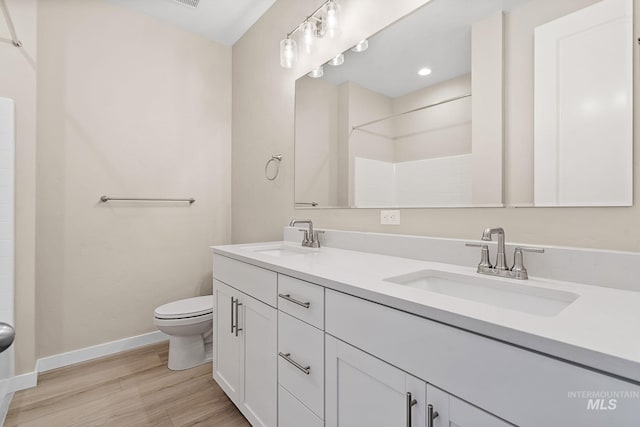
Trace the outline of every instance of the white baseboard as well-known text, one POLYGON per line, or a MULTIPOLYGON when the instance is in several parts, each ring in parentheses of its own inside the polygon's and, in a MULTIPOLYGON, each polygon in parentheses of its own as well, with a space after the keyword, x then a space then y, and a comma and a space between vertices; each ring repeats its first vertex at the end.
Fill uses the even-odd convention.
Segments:
POLYGON ((10 387, 13 392, 30 388, 37 386, 37 371, 31 372, 15 376, 11 380, 10 387))
POLYGON ((167 340, 168 336, 160 331, 156 331, 149 333, 127 338, 72 351, 55 355, 44 357, 37 360, 34 372, 24 374, 13 377, 11 384, 13 391, 17 391, 37 386, 37 374, 43 372, 110 355, 167 340))

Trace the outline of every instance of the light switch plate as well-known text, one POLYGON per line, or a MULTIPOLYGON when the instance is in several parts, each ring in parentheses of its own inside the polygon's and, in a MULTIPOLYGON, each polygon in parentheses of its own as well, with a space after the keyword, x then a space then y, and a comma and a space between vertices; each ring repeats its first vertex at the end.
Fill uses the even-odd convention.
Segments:
POLYGON ((380 221, 381 225, 400 225, 400 210, 380 210, 380 221))

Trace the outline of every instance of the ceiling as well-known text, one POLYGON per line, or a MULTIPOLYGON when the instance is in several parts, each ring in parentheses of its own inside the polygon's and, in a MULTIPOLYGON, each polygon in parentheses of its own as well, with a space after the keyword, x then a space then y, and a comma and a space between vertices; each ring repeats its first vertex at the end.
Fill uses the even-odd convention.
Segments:
POLYGON ((355 82, 369 89, 393 98, 469 73, 471 69, 471 24, 499 11, 509 11, 531 0, 433 0, 411 14, 369 38, 369 49, 363 53, 345 52, 345 61, 343 65, 335 67, 324 65, 324 79, 336 85, 349 81, 355 82), (429 67, 433 73, 427 77, 418 76, 417 71, 423 67, 429 67))
POLYGON ((118 4, 138 11, 161 20, 174 24, 189 31, 197 33, 209 39, 225 45, 232 45, 271 7, 275 0, 158 0, 107 0, 113 3, 118 4), (198 3, 196 8, 186 6, 182 3, 198 3))

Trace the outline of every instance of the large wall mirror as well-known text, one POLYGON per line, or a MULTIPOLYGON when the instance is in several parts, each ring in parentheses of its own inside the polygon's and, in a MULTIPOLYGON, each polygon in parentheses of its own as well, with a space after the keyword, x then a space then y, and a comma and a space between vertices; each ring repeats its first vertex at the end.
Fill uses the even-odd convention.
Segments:
MULTIPOLYGON (((526 31, 536 75, 528 85, 535 88, 531 109, 532 145, 522 154, 530 159, 532 174, 526 185, 532 186, 530 206, 624 206, 632 204, 632 0, 565 0, 561 3, 544 0, 432 0, 411 14, 368 38, 366 51, 357 46, 345 52, 341 65, 324 64, 322 77, 306 75, 296 80, 295 137, 295 207, 442 207, 503 206, 503 128, 505 79, 504 44, 509 43, 508 21, 511 13, 552 17, 526 31)), ((509 76, 508 84, 519 84, 517 77, 509 76)))

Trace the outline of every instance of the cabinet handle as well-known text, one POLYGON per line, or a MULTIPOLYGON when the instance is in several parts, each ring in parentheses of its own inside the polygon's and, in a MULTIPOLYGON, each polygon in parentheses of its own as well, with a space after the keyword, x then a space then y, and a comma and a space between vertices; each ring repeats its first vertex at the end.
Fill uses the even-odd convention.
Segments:
POLYGON ((418 403, 417 400, 412 398, 412 393, 408 392, 406 394, 406 427, 412 427, 412 407, 418 403))
POLYGON ((433 420, 439 416, 438 412, 434 410, 433 405, 428 403, 427 408, 427 427, 433 427, 433 420))
POLYGON ((235 299, 232 295, 231 300, 231 311, 230 309, 231 317, 231 322, 230 320, 231 328, 231 334, 235 333, 234 332, 235 325, 234 324, 234 309, 235 299))
POLYGON ((239 327, 239 306, 243 305, 243 304, 239 302, 239 299, 235 299, 235 336, 237 337, 240 331, 244 330, 243 329, 239 327))
POLYGON ((290 294, 278 294, 279 297, 298 305, 299 305, 305 308, 309 308, 310 306, 310 302, 303 302, 295 299, 290 296, 290 294))
POLYGON ((291 358, 291 353, 286 353, 278 352, 279 356, 281 357, 291 364, 299 370, 307 375, 311 374, 310 373, 310 366, 306 366, 306 367, 300 364, 291 358))

